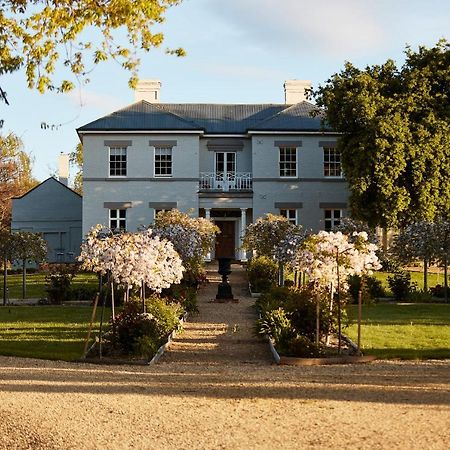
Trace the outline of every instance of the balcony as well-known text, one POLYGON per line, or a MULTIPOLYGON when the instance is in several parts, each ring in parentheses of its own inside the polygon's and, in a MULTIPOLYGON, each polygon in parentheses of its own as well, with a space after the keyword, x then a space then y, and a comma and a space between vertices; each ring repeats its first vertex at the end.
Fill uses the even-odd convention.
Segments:
POLYGON ((252 174, 249 172, 200 172, 199 191, 217 191, 221 192, 252 191, 252 174))

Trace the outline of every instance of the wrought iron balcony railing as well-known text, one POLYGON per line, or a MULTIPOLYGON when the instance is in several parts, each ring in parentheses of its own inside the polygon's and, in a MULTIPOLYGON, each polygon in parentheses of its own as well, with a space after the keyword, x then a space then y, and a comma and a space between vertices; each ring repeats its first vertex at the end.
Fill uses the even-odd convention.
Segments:
POLYGON ((249 172, 201 172, 200 175, 199 189, 209 191, 213 190, 225 192, 232 191, 252 190, 252 174, 249 172))

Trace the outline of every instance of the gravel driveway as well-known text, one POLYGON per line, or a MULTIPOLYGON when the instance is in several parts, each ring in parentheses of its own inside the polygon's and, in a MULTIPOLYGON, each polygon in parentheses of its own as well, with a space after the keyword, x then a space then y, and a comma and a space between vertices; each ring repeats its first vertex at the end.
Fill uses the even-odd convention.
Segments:
POLYGON ((241 302, 218 304, 209 302, 214 296, 217 278, 200 294, 200 315, 192 318, 167 354, 154 366, 102 366, 4 357, 0 357, 0 448, 9 449, 127 449, 170 449, 357 448, 448 449, 450 440, 450 361, 407 362, 381 361, 366 365, 298 367, 272 365, 267 347, 253 338, 251 331, 254 314, 240 274, 236 272, 232 281, 235 295, 241 302))

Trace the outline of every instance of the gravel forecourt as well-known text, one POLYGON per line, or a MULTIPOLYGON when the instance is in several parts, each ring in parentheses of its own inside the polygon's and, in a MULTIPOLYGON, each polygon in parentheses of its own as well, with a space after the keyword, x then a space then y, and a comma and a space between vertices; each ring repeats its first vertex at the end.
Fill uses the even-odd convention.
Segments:
POLYGON ((253 336, 252 331, 255 315, 245 284, 244 274, 238 266, 234 266, 231 281, 238 303, 212 303, 219 279, 211 265, 210 284, 200 290, 199 301, 200 314, 192 317, 161 360, 155 366, 112 366, 6 357, 0 357, 0 449, 274 449, 341 448, 370 449, 448 449, 450 440, 450 361, 377 361, 371 364, 309 367, 276 366, 272 363, 267 345, 253 336))

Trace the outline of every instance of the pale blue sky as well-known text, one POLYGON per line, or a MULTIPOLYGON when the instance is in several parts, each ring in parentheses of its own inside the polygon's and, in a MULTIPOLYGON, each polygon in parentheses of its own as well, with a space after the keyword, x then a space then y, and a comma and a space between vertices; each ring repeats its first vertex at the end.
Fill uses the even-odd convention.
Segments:
MULTIPOLYGON (((416 48, 420 43, 432 47, 440 37, 450 38, 450 0, 444 0, 236 0, 184 0, 182 4, 170 10, 162 29, 166 37, 164 47, 184 47, 188 55, 184 58, 168 56, 158 49, 142 56, 141 78, 161 79, 162 83, 161 102, 252 103, 280 103, 284 101, 283 84, 286 79, 310 79, 315 87, 328 79, 332 74, 341 70, 346 60, 360 67, 380 63, 391 57, 401 65, 404 58, 403 53, 406 43, 416 48)), ((58 153, 71 151, 78 142, 76 128, 135 101, 134 94, 127 86, 128 75, 116 63, 107 63, 97 67, 90 76, 91 82, 82 92, 78 90, 66 95, 49 94, 41 95, 27 89, 23 72, 1 77, 0 81, 9 98, 10 107, 1 103, 1 116, 5 121, 3 133, 12 131, 22 137, 26 150, 35 157, 34 174, 40 180, 47 178, 56 167, 58 153), (63 125, 53 130, 41 130, 41 122, 63 125)))

